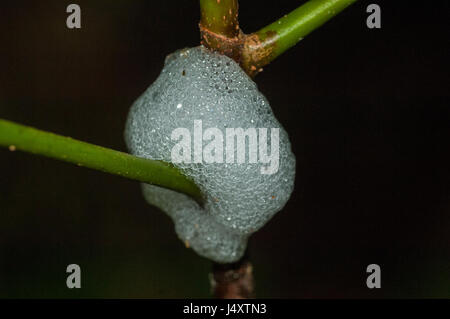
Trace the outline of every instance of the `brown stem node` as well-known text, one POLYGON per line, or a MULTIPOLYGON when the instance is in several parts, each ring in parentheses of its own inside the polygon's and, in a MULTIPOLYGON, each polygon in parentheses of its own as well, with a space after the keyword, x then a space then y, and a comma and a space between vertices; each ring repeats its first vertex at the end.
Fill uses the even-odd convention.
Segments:
POLYGON ((210 277, 214 297, 222 299, 245 299, 254 298, 254 288, 253 269, 252 265, 246 256, 239 261, 231 264, 213 264, 213 272, 210 277))

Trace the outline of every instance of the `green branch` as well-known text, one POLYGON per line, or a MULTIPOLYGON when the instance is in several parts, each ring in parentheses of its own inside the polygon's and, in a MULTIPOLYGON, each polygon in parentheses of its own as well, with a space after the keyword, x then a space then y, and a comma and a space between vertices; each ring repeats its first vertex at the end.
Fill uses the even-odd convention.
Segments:
POLYGON ((357 0, 311 0, 280 19, 256 32, 246 35, 241 32, 238 21, 238 0, 200 0, 201 17, 200 28, 202 44, 211 49, 219 52, 232 58, 239 63, 244 70, 251 76, 255 76, 262 68, 298 42, 311 32, 318 28, 357 0))
POLYGON ((222 35, 228 38, 234 38, 239 34, 238 15, 238 0, 200 0, 200 4, 201 18, 200 25, 211 32, 222 35))
POLYGON ((200 203, 202 198, 201 193, 196 184, 180 173, 178 169, 164 162, 136 157, 129 154, 113 150, 44 131, 0 119, 0 146, 7 147, 12 151, 19 150, 52 158, 82 166, 117 175, 142 182, 160 186, 180 192, 190 196, 200 203))
POLYGON ((238 17, 238 0, 200 0, 200 5, 201 19, 199 25, 201 36, 201 43, 206 47, 212 50, 217 51, 237 61, 240 60, 242 39, 243 34, 239 28, 238 17))
POLYGON ((248 36, 243 52, 244 63, 250 67, 255 71, 259 70, 262 66, 266 65, 304 38, 307 35, 325 23, 357 0, 310 0, 298 8, 273 23, 254 33, 248 36))

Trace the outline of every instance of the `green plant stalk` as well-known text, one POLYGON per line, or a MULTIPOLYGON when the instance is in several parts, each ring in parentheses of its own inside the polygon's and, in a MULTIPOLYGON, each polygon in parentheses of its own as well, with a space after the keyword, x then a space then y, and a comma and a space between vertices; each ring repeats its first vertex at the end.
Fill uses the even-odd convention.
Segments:
POLYGON ((212 50, 217 51, 224 55, 228 56, 236 61, 240 61, 242 38, 243 40, 243 34, 239 28, 238 19, 238 0, 200 0, 201 19, 199 25, 201 37, 201 43, 206 47, 212 50))
POLYGON ((160 161, 146 159, 92 144, 22 125, 6 120, 0 119, 0 146, 7 147, 12 151, 19 150, 48 157, 120 176, 137 181, 156 185, 180 192, 192 197, 200 204, 202 201, 202 196, 200 191, 196 184, 185 176, 175 167, 167 163, 160 161))
POLYGON ((242 50, 241 65, 249 74, 253 76, 260 72, 262 67, 268 64, 280 55, 303 39, 307 35, 325 23, 357 0, 310 0, 298 8, 273 23, 250 35, 246 36, 242 50))
POLYGON ((201 18, 200 25, 213 33, 221 35, 228 38, 234 38, 239 34, 238 17, 238 0, 200 0, 200 4, 201 18))
POLYGON ((256 32, 260 37, 267 37, 270 33, 275 33, 275 36, 268 42, 276 41, 272 57, 275 58, 297 43, 314 30, 316 29, 342 11, 357 0, 311 0, 273 23, 256 32))

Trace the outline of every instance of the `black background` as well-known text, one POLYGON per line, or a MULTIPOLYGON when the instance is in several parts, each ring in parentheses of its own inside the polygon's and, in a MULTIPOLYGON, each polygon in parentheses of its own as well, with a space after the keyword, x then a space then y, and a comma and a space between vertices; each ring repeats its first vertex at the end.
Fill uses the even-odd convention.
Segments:
MULTIPOLYGON (((449 1, 414 2, 413 1, 360 1, 311 34, 267 67, 255 80, 289 134, 297 160, 296 188, 285 208, 250 239, 250 249, 259 297, 318 298, 373 298, 450 297, 450 117, 448 93, 449 49, 449 1), (366 287, 366 266, 374 262, 382 267, 382 289, 371 290, 366 287), (366 6, 372 2, 380 4, 382 12, 382 29, 366 28, 366 6)), ((156 297, 161 298, 208 297, 210 263, 187 248, 176 238, 171 220, 143 200, 138 183, 48 159, 2 149, 0 153, 0 297, 156 297), (82 267, 82 290, 66 289, 66 266, 73 262, 82 267)), ((1 1, 0 10, 0 117, 115 149, 124 150, 123 130, 127 112, 133 102, 159 74, 165 56, 179 48, 198 45, 198 1, 76 1, 82 9, 82 30, 69 30, 66 26, 66 7, 71 1, 20 1, 1 1)), ((302 1, 269 1, 247 0, 240 3, 240 23, 245 32, 255 31, 297 7, 302 1)))

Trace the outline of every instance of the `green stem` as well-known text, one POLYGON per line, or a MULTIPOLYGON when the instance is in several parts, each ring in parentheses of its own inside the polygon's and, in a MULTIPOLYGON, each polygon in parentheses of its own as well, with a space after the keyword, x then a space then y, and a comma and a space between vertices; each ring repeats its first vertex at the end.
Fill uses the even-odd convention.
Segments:
POLYGON ((239 62, 241 52, 242 34, 238 22, 238 0, 200 0, 201 20, 199 25, 201 36, 201 43, 206 47, 212 50, 217 51, 239 62))
POLYGON ((195 183, 179 172, 179 170, 167 163, 161 161, 151 160, 133 156, 129 154, 113 150, 44 131, 22 125, 12 122, 0 119, 0 146, 7 147, 12 151, 19 150, 41 155, 105 172, 146 183, 153 184, 183 193, 190 196, 200 203, 202 198, 200 190, 195 183))
POLYGON ((271 24, 252 34, 247 36, 243 49, 241 65, 243 65, 244 69, 250 70, 250 74, 254 75, 259 72, 262 67, 268 64, 284 52, 297 43, 314 30, 318 28, 357 0, 310 0, 298 8, 271 24))
POLYGON ((238 0, 200 0, 201 19, 200 23, 202 27, 213 33, 221 35, 228 38, 234 38, 239 34, 238 17, 238 0))

